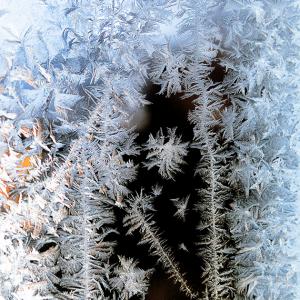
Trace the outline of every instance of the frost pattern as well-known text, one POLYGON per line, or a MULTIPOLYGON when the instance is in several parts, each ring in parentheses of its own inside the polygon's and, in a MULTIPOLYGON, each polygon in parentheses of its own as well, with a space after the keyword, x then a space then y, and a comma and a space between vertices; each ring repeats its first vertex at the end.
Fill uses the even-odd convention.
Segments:
POLYGON ((111 279, 112 283, 112 287, 120 292, 120 298, 125 300, 130 298, 135 295, 145 295, 148 289, 148 279, 152 271, 153 270, 149 270, 145 271, 137 267, 137 263, 132 259, 128 259, 124 257, 119 257, 120 264, 114 270, 115 277, 111 279))
MULTIPOLYGON (((128 234, 134 234, 150 251, 169 276, 189 299, 296 300, 300 298, 298 237, 299 220, 296 201, 295 174, 299 159, 293 148, 297 120, 294 112, 299 90, 299 1, 169 0, 76 0, 72 1, 42 0, 29 11, 42 11, 46 15, 20 32, 13 28, 1 28, 0 68, 0 298, 5 300, 50 299, 96 299, 111 300, 135 298, 145 299, 152 270, 142 270, 140 259, 119 255, 117 245, 118 213, 122 214, 128 234), (192 151, 197 151, 201 160, 193 168, 198 186, 196 201, 190 196, 164 199, 174 210, 174 219, 184 226, 188 223, 191 212, 197 214, 197 233, 188 252, 184 242, 178 246, 187 254, 198 255, 203 262, 202 278, 195 278, 201 288, 194 290, 177 259, 176 252, 163 237, 164 233, 156 223, 154 199, 164 194, 165 185, 175 181, 192 151), (190 102, 194 106, 188 117, 194 133, 193 141, 187 142, 177 128, 162 128, 141 147, 136 145, 137 133, 130 127, 132 114, 148 104, 143 87, 150 82, 160 86, 159 94, 190 102), (137 170, 142 167, 158 172, 164 180, 149 190, 134 194, 129 184, 137 179, 137 170), (168 24, 177 21, 176 37, 161 38, 159 27, 162 21, 168 24), (139 166, 134 158, 145 154, 146 158, 139 166)), ((0 22, 10 15, 9 6, 0 10, 0 22)))
POLYGON ((157 133, 155 138, 151 133, 148 140, 144 147, 148 152, 146 159, 147 161, 143 164, 149 169, 154 167, 158 167, 158 171, 160 175, 164 178, 169 179, 174 179, 174 175, 179 172, 181 172, 180 165, 185 164, 184 158, 187 154, 187 149, 188 143, 181 143, 181 136, 176 136, 176 128, 167 128, 168 134, 167 138, 164 135, 162 129, 157 133))

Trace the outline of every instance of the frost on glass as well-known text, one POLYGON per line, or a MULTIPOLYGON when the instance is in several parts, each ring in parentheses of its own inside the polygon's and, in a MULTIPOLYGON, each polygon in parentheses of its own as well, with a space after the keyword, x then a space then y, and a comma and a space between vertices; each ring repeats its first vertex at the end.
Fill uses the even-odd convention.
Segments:
POLYGON ((167 128, 168 134, 166 138, 161 130, 157 133, 155 138, 151 133, 147 142, 144 146, 144 150, 148 152, 146 158, 146 162, 143 164, 149 169, 154 167, 158 167, 158 173, 163 177, 169 179, 173 179, 175 174, 181 171, 180 166, 185 163, 184 158, 187 154, 187 149, 188 143, 182 143, 180 136, 176 136, 176 128, 167 128))
POLYGON ((165 272, 167 282, 177 294, 188 299, 249 299, 264 300, 299 299, 299 201, 297 197, 298 147, 299 37, 299 1, 260 0, 256 1, 142 0, 77 0, 71 1, 45 0, 15 1, 3 1, 0 13, 0 299, 144 299, 155 290, 157 272, 165 272), (153 98, 177 102, 187 111, 185 123, 165 125, 163 115, 159 121, 162 125, 151 128, 150 89, 157 91, 153 98), (192 182, 188 191, 179 185, 186 176, 192 182), (185 231, 188 241, 176 240, 179 231, 185 231))

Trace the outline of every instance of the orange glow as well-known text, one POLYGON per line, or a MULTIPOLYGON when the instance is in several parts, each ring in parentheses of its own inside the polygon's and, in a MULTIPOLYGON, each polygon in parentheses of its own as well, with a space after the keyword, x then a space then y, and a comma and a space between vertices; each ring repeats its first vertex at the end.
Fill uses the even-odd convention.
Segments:
MULTIPOLYGON (((13 198, 10 194, 10 193, 15 187, 15 185, 9 177, 9 176, 4 168, 0 170, 0 195, 9 200, 15 201, 18 204, 21 198, 21 195, 14 195, 13 198)), ((25 175, 29 173, 29 168, 32 167, 31 158, 30 156, 26 156, 23 160, 17 160, 16 163, 16 167, 17 171, 19 174, 23 174, 25 175)), ((20 157, 19 153, 17 156, 20 157)))

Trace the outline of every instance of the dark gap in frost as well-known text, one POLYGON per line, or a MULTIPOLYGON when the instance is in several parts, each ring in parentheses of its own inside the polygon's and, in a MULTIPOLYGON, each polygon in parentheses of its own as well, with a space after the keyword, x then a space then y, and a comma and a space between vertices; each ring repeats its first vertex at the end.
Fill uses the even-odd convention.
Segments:
POLYGON ((56 246, 57 244, 53 242, 49 242, 51 243, 47 243, 45 244, 38 250, 40 253, 45 252, 51 248, 56 246))
POLYGON ((221 82, 223 82, 224 78, 226 74, 226 70, 225 67, 221 66, 218 60, 214 60, 216 61, 212 62, 211 66, 214 68, 209 77, 214 83, 221 82))
MULTIPOLYGON (((154 206, 156 210, 152 215, 163 240, 173 253, 174 257, 190 286, 196 291, 202 293, 204 286, 201 281, 204 264, 202 258, 196 255, 200 249, 196 244, 199 240, 199 232, 196 228, 199 222, 199 212, 194 211, 195 205, 199 200, 199 189, 207 187, 199 175, 195 175, 195 169, 201 158, 199 150, 190 147, 188 154, 185 158, 186 164, 181 166, 182 173, 176 174, 174 181, 161 178, 155 167, 149 170, 142 166, 147 154, 144 150, 138 157, 131 158, 138 167, 137 179, 128 185, 133 194, 139 193, 142 187, 145 194, 151 194, 153 186, 157 185, 162 186, 162 193, 154 201, 154 206), (186 222, 179 220, 174 216, 176 208, 170 199, 185 197, 190 194, 187 213, 186 222)), ((184 92, 167 97, 159 94, 161 87, 150 82, 144 91, 146 98, 151 104, 146 106, 138 117, 137 128, 138 135, 136 142, 140 147, 147 142, 150 133, 154 136, 162 128, 164 134, 168 133, 166 127, 172 128, 177 127, 176 134, 181 137, 182 142, 193 142, 193 126, 188 119, 188 113, 194 109, 193 100, 197 97, 191 97, 183 100, 184 92)), ((180 287, 171 280, 158 262, 156 257, 148 255, 149 245, 138 245, 140 238, 139 233, 128 237, 126 233, 127 229, 123 228, 122 221, 125 212, 116 206, 115 211, 120 234, 117 239, 116 254, 136 258, 143 269, 154 268, 146 300, 185 300, 189 299, 184 293, 180 291, 180 287)), ((213 70, 209 76, 213 83, 223 82, 226 73, 225 68, 220 65, 218 60, 212 63, 213 70)), ((222 110, 231 105, 231 101, 224 95, 224 103, 222 110)), ((230 209, 231 200, 223 205, 230 209)), ((216 118, 221 117, 220 112, 216 112, 216 118)), ((216 127, 214 131, 221 130, 216 127)))
MULTIPOLYGON (((197 235, 196 228, 199 221, 199 214, 194 211, 194 205, 198 199, 197 190, 201 185, 201 180, 199 176, 195 176, 194 172, 200 158, 198 149, 189 149, 189 153, 185 159, 187 164, 182 166, 182 173, 176 174, 174 181, 162 179, 155 168, 148 170, 142 166, 142 162, 145 161, 147 153, 144 150, 139 157, 132 158, 135 164, 139 165, 137 179, 128 185, 133 194, 140 191, 143 187, 145 194, 150 194, 153 186, 157 184, 163 187, 161 195, 154 200, 154 206, 156 210, 154 217, 162 239, 166 241, 166 245, 171 249, 185 277, 194 290, 199 290, 199 286, 201 281, 201 268, 203 265, 202 259, 196 256, 196 248, 195 244, 197 235), (190 195, 187 217, 185 223, 173 216, 176 211, 174 204, 169 199, 175 198, 180 198, 190 195), (186 247, 187 251, 183 249, 186 247)), ((158 95, 161 86, 151 84, 145 89, 146 99, 152 103, 145 107, 144 115, 147 120, 146 124, 138 129, 139 135, 136 140, 137 145, 143 145, 148 139, 150 133, 155 136, 161 127, 166 135, 166 128, 176 127, 177 136, 181 135, 182 142, 192 142, 193 136, 193 127, 188 120, 188 113, 194 108, 193 99, 181 99, 182 94, 173 95, 167 99, 165 95, 158 95)), ((138 245, 140 235, 126 236, 126 230, 122 225, 122 220, 124 213, 116 207, 115 211, 117 216, 118 227, 120 231, 116 253, 129 257, 133 257, 139 260, 141 268, 155 268, 150 284, 147 300, 156 300, 160 299, 169 300, 184 300, 188 299, 173 282, 157 262, 157 257, 148 255, 149 245, 138 245)))

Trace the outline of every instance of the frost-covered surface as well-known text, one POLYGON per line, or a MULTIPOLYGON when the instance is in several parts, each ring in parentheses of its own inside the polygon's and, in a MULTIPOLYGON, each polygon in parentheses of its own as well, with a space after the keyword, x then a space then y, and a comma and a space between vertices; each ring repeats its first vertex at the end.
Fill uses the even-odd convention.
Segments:
MULTIPOLYGON (((298 158, 300 154, 299 127, 296 123, 300 119, 299 82, 299 1, 171 0, 104 1, 92 0, 0 0, 0 287, 0 299, 116 299, 145 298, 153 269, 141 270, 139 257, 123 257, 117 246, 118 225, 116 207, 125 214, 123 222, 129 234, 136 234, 166 272, 188 298, 217 300, 226 299, 278 300, 299 299, 300 243, 300 195, 298 158), (165 180, 175 181, 189 151, 198 151, 201 158, 196 166, 191 166, 200 178, 199 195, 193 209, 199 215, 198 234, 195 238, 196 251, 203 261, 203 277, 198 279, 201 289, 190 285, 176 257, 158 228, 152 203, 164 187, 155 186, 151 194, 144 192, 142 185, 138 194, 133 194, 127 185, 136 179, 139 168, 155 169, 165 180), (173 129, 161 127, 156 136, 150 134, 146 144, 136 145, 137 134, 132 126, 131 114, 147 105, 143 87, 148 81, 160 86, 160 93, 168 97, 179 94, 183 101, 193 101, 194 108, 188 116, 194 132, 193 141, 187 142, 173 129), (224 78, 219 82, 210 78, 216 64, 224 68, 224 78), (146 152, 145 161, 137 166, 132 158, 146 152)), ((170 199, 176 208, 174 218, 184 223, 189 217, 189 196, 170 199)))

